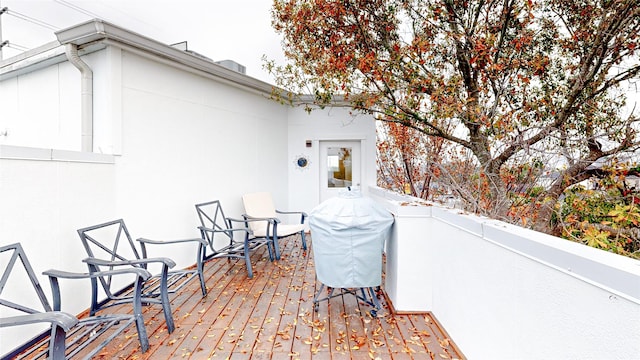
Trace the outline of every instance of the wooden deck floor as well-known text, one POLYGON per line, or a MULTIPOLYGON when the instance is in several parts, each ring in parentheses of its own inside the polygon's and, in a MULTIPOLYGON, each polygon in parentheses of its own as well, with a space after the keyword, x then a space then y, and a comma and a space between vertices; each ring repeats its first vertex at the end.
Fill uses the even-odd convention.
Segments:
POLYGON ((177 329, 171 334, 167 333, 159 305, 146 307, 144 316, 151 346, 147 353, 141 353, 134 328, 110 343, 102 354, 105 359, 272 359, 463 359, 462 355, 430 314, 397 315, 390 314, 384 299, 380 299, 384 307, 374 319, 369 313, 370 307, 359 303, 354 296, 337 297, 321 303, 318 313, 313 311, 313 297, 317 288, 312 253, 303 254, 299 239, 281 241, 282 260, 270 263, 266 249, 257 252, 252 256, 254 267, 254 279, 247 279, 244 263, 235 260, 217 259, 206 264, 205 268, 209 295, 202 299, 197 281, 192 281, 187 289, 173 297, 172 307, 177 329))

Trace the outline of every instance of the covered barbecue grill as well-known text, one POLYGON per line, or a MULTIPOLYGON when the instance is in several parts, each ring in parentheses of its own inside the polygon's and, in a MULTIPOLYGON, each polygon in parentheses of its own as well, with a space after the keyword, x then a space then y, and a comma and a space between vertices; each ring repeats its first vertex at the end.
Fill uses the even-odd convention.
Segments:
POLYGON ((339 196, 325 201, 312 210, 309 216, 309 221, 312 237, 316 276, 322 285, 314 299, 314 310, 318 310, 319 302, 348 293, 376 308, 370 312, 375 316, 380 307, 373 288, 379 288, 382 281, 382 257, 384 246, 394 220, 392 215, 383 207, 369 198, 363 196, 358 190, 342 191, 339 196), (325 286, 329 287, 328 296, 319 298, 325 286), (336 289, 339 293, 334 295, 336 289))

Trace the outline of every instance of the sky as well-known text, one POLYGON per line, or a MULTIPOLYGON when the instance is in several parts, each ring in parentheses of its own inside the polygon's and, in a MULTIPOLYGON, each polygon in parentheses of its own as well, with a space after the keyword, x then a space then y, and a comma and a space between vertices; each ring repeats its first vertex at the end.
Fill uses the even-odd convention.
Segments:
MULTIPOLYGON (((24 49, 33 48, 56 40, 54 32, 97 17, 166 44, 171 44, 187 41, 188 49, 197 52, 214 60, 233 60, 245 66, 247 75, 273 84, 274 80, 263 68, 263 56, 283 64, 284 58, 280 44, 280 38, 271 27, 270 0, 70 0, 0 0, 0 8, 7 7, 10 11, 0 16, 1 39, 10 41, 10 47, 3 47, 3 58, 19 55, 24 49)), ((635 82, 628 87, 629 108, 640 101, 640 90, 635 82)))
POLYGON ((3 59, 20 54, 24 50, 36 47, 56 40, 54 32, 95 18, 99 18, 166 44, 171 44, 187 41, 188 49, 197 52, 214 60, 233 60, 245 66, 247 75, 270 83, 274 81, 263 69, 263 55, 280 63, 284 61, 280 44, 280 38, 271 27, 270 0, 177 0, 173 1, 161 0, 0 0, 0 8, 7 7, 10 11, 0 16, 1 40, 9 40, 9 46, 2 49, 3 59))

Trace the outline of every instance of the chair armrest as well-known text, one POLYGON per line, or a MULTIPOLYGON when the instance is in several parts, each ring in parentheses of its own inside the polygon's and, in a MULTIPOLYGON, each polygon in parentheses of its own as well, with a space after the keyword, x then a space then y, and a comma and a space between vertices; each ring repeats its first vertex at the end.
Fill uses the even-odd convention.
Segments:
POLYGON ((42 323, 44 322, 54 324, 62 328, 66 332, 78 323, 78 319, 74 315, 59 311, 51 311, 49 312, 39 313, 15 316, 0 318, 0 327, 7 327, 31 324, 42 323))
POLYGON ((155 244, 153 245, 160 244, 158 245, 167 244, 174 244, 183 243, 194 242, 198 242, 202 245, 205 246, 208 244, 203 239, 199 238, 182 239, 168 240, 155 240, 144 238, 138 238, 137 241, 142 243, 149 244, 155 244))
POLYGON ((303 224, 308 215, 306 212, 300 211, 286 211, 276 210, 276 213, 281 214, 299 214, 301 215, 301 219, 300 223, 303 224))
POLYGON ((308 214, 306 212, 300 211, 288 211, 276 210, 276 213, 283 214, 300 214, 304 216, 304 217, 308 217, 308 214))
MULTIPOLYGON (((148 280, 153 275, 148 271, 141 268, 133 267, 135 268, 128 268, 95 272, 91 273, 80 273, 51 269, 44 271, 43 275, 55 278, 76 279, 98 278, 104 276, 128 274, 135 274, 144 280, 148 280)), ((93 260, 97 260, 100 262, 106 262, 107 266, 110 262, 92 258, 83 259, 84 262, 93 262, 93 260)))
MULTIPOLYGON (((246 217, 248 217, 248 215, 243 215, 243 219, 232 218, 228 217, 226 218, 227 222, 231 222, 244 223, 246 222, 246 217)), ((263 219, 258 219, 261 220, 263 219)))
MULTIPOLYGON (((130 267, 121 269, 103 271, 99 271, 87 273, 78 273, 52 269, 43 272, 43 275, 48 276, 51 285, 53 297, 53 309, 57 311, 61 311, 61 299, 60 288, 58 278, 70 279, 84 279, 88 278, 92 280, 93 285, 92 296, 95 296, 96 292, 95 284, 96 278, 115 275, 134 274, 137 276, 135 283, 141 284, 144 281, 152 277, 151 273, 144 269, 135 267, 130 267)), ((84 260, 92 260, 92 258, 88 258, 84 260)), ((138 297, 136 301, 140 300, 138 297)))
POLYGON ((241 228, 221 229, 214 229, 202 226, 198 226, 199 231, 203 231, 215 233, 227 233, 227 234, 235 232, 246 232, 250 234, 252 234, 251 230, 247 228, 241 228))
POLYGON ((281 222, 278 218, 267 218, 253 217, 249 215, 245 214, 241 215, 243 216, 244 220, 241 221, 245 222, 249 222, 266 221, 273 224, 277 224, 281 222))
POLYGON ((136 265, 145 265, 151 263, 162 263, 168 267, 173 268, 176 264, 172 259, 163 257, 159 257, 157 258, 147 258, 134 260, 122 261, 114 261, 106 260, 95 258, 87 258, 82 261, 88 264, 102 266, 122 266, 127 265, 131 266, 136 265))
MULTIPOLYGON (((203 251, 201 250, 209 244, 203 239, 201 238, 179 239, 167 240, 153 240, 145 238, 139 238, 136 240, 140 243, 142 254, 143 259, 149 260, 154 258, 148 258, 147 244, 156 245, 161 245, 187 243, 191 243, 195 242, 199 243, 198 255, 203 251)), ((156 259, 163 259, 171 261, 171 265, 165 261, 165 265, 172 269, 176 264, 171 260, 167 258, 155 258, 156 259)), ((150 262, 158 262, 153 260, 150 262)))

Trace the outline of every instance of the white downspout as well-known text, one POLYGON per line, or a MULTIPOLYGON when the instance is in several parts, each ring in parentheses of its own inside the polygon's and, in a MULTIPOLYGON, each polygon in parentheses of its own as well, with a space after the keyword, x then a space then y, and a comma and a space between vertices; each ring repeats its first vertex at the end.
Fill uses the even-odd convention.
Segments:
POLYGON ((80 70, 81 76, 81 150, 84 152, 93 152, 93 73, 90 67, 79 58, 77 45, 68 43, 65 48, 67 58, 74 66, 80 70))

